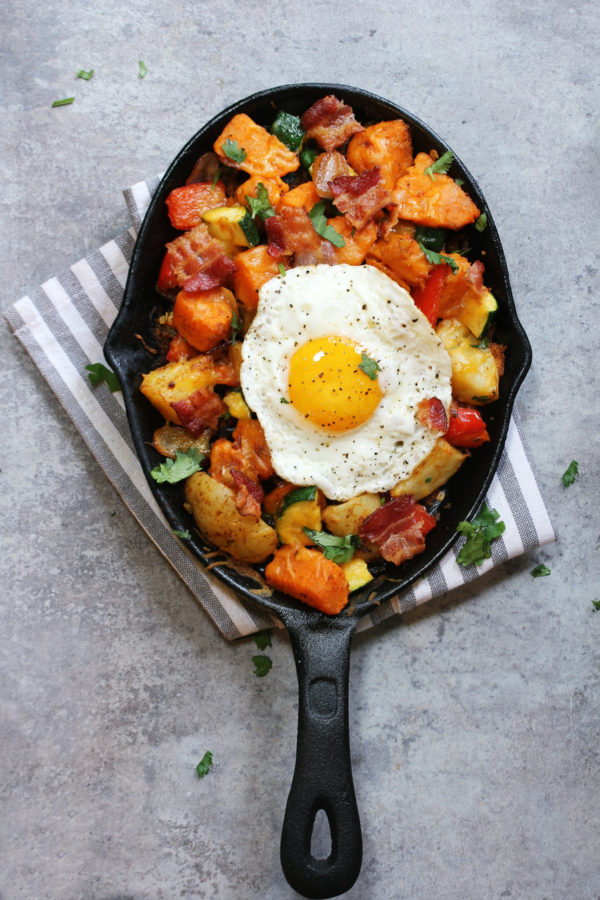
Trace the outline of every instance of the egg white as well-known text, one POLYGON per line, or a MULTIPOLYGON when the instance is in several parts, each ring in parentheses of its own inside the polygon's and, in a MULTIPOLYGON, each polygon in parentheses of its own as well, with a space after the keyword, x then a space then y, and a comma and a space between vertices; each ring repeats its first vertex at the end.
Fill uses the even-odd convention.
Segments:
POLYGON ((242 345, 241 385, 247 404, 255 412, 263 428, 275 471, 281 478, 298 485, 317 485, 330 500, 345 500, 363 492, 384 492, 409 476, 417 465, 429 454, 440 433, 420 423, 416 417, 418 401, 437 397, 448 411, 451 400, 451 360, 442 343, 406 291, 374 266, 305 266, 288 270, 285 275, 273 278, 260 289, 258 311, 242 345), (332 335, 349 338, 379 364, 378 381, 384 395, 372 416, 360 426, 347 432, 329 432, 307 421, 288 400, 288 375, 290 360, 296 350, 311 339, 332 335))

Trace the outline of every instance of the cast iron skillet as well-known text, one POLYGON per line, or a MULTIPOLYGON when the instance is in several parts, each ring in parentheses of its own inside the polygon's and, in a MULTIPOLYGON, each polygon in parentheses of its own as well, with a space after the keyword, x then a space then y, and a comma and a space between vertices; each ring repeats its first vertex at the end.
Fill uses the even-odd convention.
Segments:
MULTIPOLYGON (((488 226, 481 235, 473 226, 468 231, 474 259, 481 258, 485 261, 485 281, 500 303, 494 339, 507 345, 505 374, 501 380, 500 399, 485 410, 491 441, 478 449, 446 486, 449 506, 441 510, 440 524, 428 535, 426 552, 398 567, 388 564, 374 581, 352 596, 350 608, 334 618, 313 610, 276 591, 270 597, 256 592, 257 582, 249 572, 241 572, 225 560, 211 570, 238 593, 274 613, 289 630, 299 681, 299 713, 296 764, 284 818, 281 842, 281 866, 290 885, 308 898, 331 898, 348 890, 358 877, 362 858, 362 836, 351 771, 348 728, 348 691, 349 655, 353 632, 360 617, 426 574, 457 539, 456 524, 478 512, 501 457, 515 396, 531 362, 531 348, 516 313, 503 252, 493 219, 477 184, 456 156, 450 174, 462 178, 466 190, 487 216, 488 226), (331 835, 331 853, 321 860, 311 855, 311 839, 315 816, 321 809, 327 814, 331 835)), ((152 490, 174 530, 190 528, 190 518, 183 508, 181 490, 156 483, 148 473, 161 459, 148 443, 162 420, 138 390, 142 373, 153 367, 153 360, 135 334, 139 334, 151 346, 154 338, 150 309, 166 309, 169 303, 154 292, 165 244, 176 236, 168 218, 164 200, 172 189, 184 183, 200 153, 208 151, 230 117, 241 111, 268 128, 279 108, 299 115, 320 97, 332 93, 351 105, 361 124, 400 117, 410 124, 415 152, 435 149, 441 154, 450 148, 422 122, 398 106, 365 91, 334 84, 286 85, 256 93, 223 110, 191 138, 172 162, 152 200, 137 239, 121 309, 107 339, 105 354, 120 380, 136 449, 152 490)), ((196 531, 188 543, 200 561, 206 564, 210 550, 196 531)))

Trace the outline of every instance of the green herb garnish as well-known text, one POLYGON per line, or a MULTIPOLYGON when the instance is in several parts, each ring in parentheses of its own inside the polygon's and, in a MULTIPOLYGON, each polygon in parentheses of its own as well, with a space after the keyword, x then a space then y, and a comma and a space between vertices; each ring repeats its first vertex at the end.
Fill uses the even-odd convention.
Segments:
POLYGON ((483 403, 487 403, 489 400, 489 396, 485 395, 472 395, 472 400, 483 403))
POLYGON ((270 130, 278 139, 282 143, 291 151, 296 152, 301 146, 305 135, 305 131, 302 127, 300 117, 294 115, 281 110, 277 115, 271 126, 270 130))
POLYGON ((232 140, 228 138, 222 143, 222 150, 225 156, 235 162, 240 163, 244 161, 246 157, 246 153, 245 149, 239 147, 237 140, 232 140))
POLYGON ((267 630, 268 631, 262 631, 255 634, 254 638, 256 645, 259 650, 264 650, 268 647, 272 647, 271 636, 271 632, 267 630))
POLYGON ((74 102, 75 96, 59 100, 55 100, 52 104, 52 108, 65 106, 70 105, 74 102))
POLYGON ((189 530, 185 529, 187 530, 174 530, 173 533, 176 536, 181 539, 190 539, 191 537, 189 530))
POLYGON ((358 366, 372 381, 376 380, 378 371, 380 371, 380 368, 377 362, 364 353, 361 353, 361 361, 358 366))
POLYGON ((541 563, 536 566, 532 571, 531 569, 531 575, 534 577, 550 576, 551 571, 545 564, 541 563))
POLYGON ((105 382, 111 392, 115 392, 121 390, 119 382, 116 374, 102 363, 92 363, 85 366, 90 382, 94 387, 103 382, 105 382))
POLYGON ((416 226, 414 236, 426 258, 431 264, 436 265, 443 263, 448 263, 454 275, 458 270, 458 265, 455 260, 451 257, 442 253, 443 248, 446 236, 446 230, 439 228, 433 228, 422 226, 416 226))
POLYGON ((454 158, 452 152, 448 150, 431 165, 424 170, 425 174, 429 175, 435 181, 434 174, 445 174, 449 170, 454 158))
POLYGON ((305 147, 301 152, 299 156, 301 164, 304 168, 309 169, 313 163, 317 155, 317 150, 313 148, 309 147, 305 147))
POLYGON ((314 544, 322 550, 325 558, 339 564, 350 561, 359 545, 359 540, 358 535, 352 534, 341 536, 336 536, 323 531, 317 531, 304 527, 303 531, 310 539, 314 544))
POLYGON ((146 75, 148 70, 145 64, 142 60, 139 60, 139 76, 142 80, 146 75))
POLYGON ((280 403, 285 404, 290 404, 290 401, 284 397, 280 397, 280 403))
POLYGON ((211 768, 213 764, 213 759, 211 751, 206 751, 206 752, 196 767, 196 770, 198 777, 202 778, 206 776, 211 768))
POLYGON ((218 181, 220 177, 221 172, 219 167, 218 166, 213 177, 211 187, 211 191, 215 191, 214 190, 218 181))
POLYGON ((598 600, 592 600, 592 603, 596 611, 600 611, 600 601, 598 600))
POLYGON ((310 219, 317 234, 326 239, 334 246, 340 248, 345 246, 345 241, 342 235, 332 226, 328 225, 324 211, 325 207, 325 201, 321 201, 313 206, 309 214, 310 219))
POLYGON ((489 338, 485 337, 481 339, 480 343, 471 344, 472 347, 483 350, 488 348, 489 346, 489 338))
POLYGON ((88 81, 92 78, 94 74, 94 70, 92 69, 88 71, 81 69, 77 70, 77 77, 82 79, 88 81))
POLYGON ((174 484, 185 479, 196 472, 200 470, 204 457, 197 448, 191 448, 186 451, 177 450, 175 460, 169 458, 158 466, 151 470, 151 474, 155 481, 159 483, 166 483, 174 484))
POLYGON ((241 323, 240 319, 236 311, 234 310, 231 317, 231 325, 232 331, 231 338, 231 342, 235 343, 239 329, 240 329, 241 323))
POLYGON ((499 513, 495 510, 490 510, 484 501, 480 514, 470 522, 464 521, 459 523, 456 531, 466 536, 466 541, 457 556, 457 562, 465 566, 472 564, 479 565, 486 559, 491 557, 491 542, 502 534, 505 530, 505 523, 499 520, 499 513))
POLYGON ((572 460, 567 469, 562 476, 562 482, 565 487, 567 487, 573 484, 578 474, 578 461, 572 460))
POLYGON ((256 193, 256 197, 245 196, 249 204, 252 217, 258 216, 263 221, 268 218, 275 215, 275 211, 270 203, 267 189, 261 181, 257 186, 256 193))
POLYGON ((478 218, 474 223, 475 227, 479 232, 483 232, 487 226, 487 215, 484 211, 478 218))
POLYGON ((269 657, 262 655, 256 655, 252 657, 252 661, 255 667, 254 670, 254 674, 258 677, 262 677, 266 676, 272 667, 272 662, 269 657))
POLYGON ((456 179, 454 179, 456 185, 461 186, 465 183, 464 182, 462 179, 458 178, 456 179))
POLYGON ((279 273, 281 277, 285 277, 286 271, 283 263, 279 261, 278 265, 279 273))

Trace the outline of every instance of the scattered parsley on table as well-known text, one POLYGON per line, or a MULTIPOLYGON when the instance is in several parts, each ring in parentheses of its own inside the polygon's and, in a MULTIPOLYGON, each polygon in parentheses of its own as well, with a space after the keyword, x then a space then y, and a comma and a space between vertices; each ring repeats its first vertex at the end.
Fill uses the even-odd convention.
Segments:
POLYGON ((258 677, 262 677, 266 676, 272 667, 272 662, 270 658, 264 655, 256 655, 251 658, 254 666, 254 674, 258 677))
POLYGON ((571 486, 575 481, 577 477, 578 473, 578 461, 572 460, 567 469, 562 476, 562 482, 565 487, 571 486))
POLYGON ((103 382, 107 384, 111 392, 115 392, 121 390, 120 385, 116 374, 102 363, 92 363, 85 366, 90 382, 94 387, 103 382))
POLYGON ((464 566, 472 564, 479 565, 486 559, 491 557, 491 542, 502 534, 505 530, 505 523, 499 520, 499 513, 495 510, 490 510, 485 501, 479 514, 470 522, 464 521, 460 522, 457 528, 458 532, 465 536, 466 540, 457 557, 457 562, 464 566))
POLYGON ((532 577, 538 577, 547 576, 551 574, 551 570, 544 564, 540 562, 531 572, 532 577))
POLYGON ((203 778, 207 775, 213 764, 213 757, 212 752, 206 750, 206 752, 196 767, 196 771, 199 778, 203 778))

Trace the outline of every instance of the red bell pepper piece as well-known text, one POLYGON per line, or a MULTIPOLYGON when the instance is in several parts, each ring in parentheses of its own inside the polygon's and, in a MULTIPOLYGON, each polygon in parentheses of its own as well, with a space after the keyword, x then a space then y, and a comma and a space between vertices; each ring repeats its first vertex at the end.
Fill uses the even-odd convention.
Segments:
POLYGON ((429 321, 431 325, 435 328, 439 315, 439 310, 442 293, 449 268, 447 264, 443 263, 435 266, 431 272, 424 287, 413 292, 412 296, 416 306, 422 311, 429 321))
POLYGON ((445 439, 454 446, 468 448, 473 448, 479 446, 490 439, 484 420, 477 409, 452 403, 450 409, 448 430, 445 435, 445 439))

